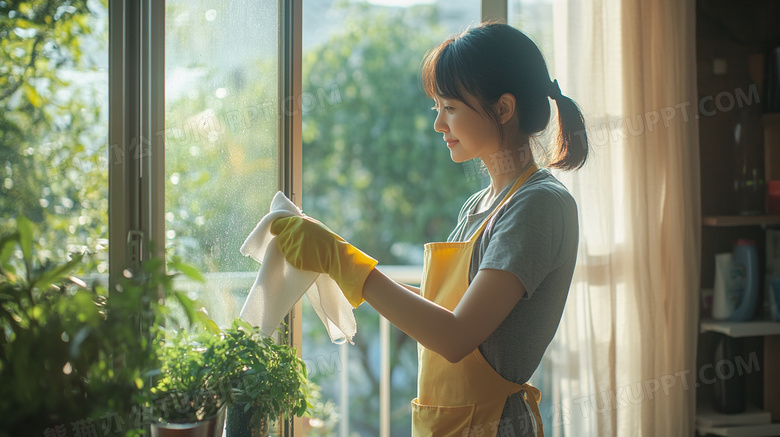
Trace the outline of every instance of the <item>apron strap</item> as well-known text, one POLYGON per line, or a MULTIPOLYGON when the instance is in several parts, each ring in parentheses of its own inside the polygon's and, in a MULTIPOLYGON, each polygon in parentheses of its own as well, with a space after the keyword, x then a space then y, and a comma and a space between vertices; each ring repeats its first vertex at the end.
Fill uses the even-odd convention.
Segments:
POLYGON ((526 170, 524 170, 512 186, 510 190, 497 207, 485 218, 480 226, 469 239, 469 242, 474 241, 481 235, 487 223, 496 213, 512 196, 525 182, 528 178, 536 172, 540 168, 533 162, 526 170))
POLYGON ((541 400, 541 391, 537 388, 527 383, 524 383, 520 392, 534 416, 535 428, 535 435, 538 437, 543 437, 544 435, 542 419, 539 408, 539 404, 541 400))

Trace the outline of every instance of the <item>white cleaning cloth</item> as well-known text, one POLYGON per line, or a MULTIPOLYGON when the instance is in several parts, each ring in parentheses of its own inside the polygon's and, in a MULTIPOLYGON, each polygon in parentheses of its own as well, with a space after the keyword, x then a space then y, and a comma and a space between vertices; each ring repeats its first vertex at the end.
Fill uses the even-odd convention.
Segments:
POLYGON ((278 192, 272 200, 269 213, 265 215, 246 239, 240 250, 243 255, 250 256, 261 264, 256 280, 244 304, 240 317, 254 326, 258 326, 263 335, 273 334, 288 313, 305 292, 310 303, 325 326, 333 343, 351 342, 356 332, 356 324, 352 307, 335 282, 329 275, 297 269, 288 263, 274 241, 275 237, 270 232, 271 223, 276 219, 296 215, 303 216, 301 210, 290 201, 282 192, 278 192))

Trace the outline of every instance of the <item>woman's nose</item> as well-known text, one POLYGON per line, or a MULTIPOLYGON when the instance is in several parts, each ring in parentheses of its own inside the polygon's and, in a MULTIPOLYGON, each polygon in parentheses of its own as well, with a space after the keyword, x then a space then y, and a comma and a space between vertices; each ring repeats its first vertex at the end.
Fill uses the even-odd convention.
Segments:
POLYGON ((434 129, 436 132, 443 133, 447 131, 448 130, 447 125, 442 118, 441 113, 442 112, 438 112, 436 117, 434 121, 434 129))

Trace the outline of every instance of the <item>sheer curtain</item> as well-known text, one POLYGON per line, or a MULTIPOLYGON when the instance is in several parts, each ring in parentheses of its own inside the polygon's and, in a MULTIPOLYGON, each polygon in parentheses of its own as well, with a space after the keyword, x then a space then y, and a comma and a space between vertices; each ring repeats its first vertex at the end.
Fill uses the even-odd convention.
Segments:
POLYGON ((552 422, 547 434, 557 436, 693 436, 695 409, 695 357, 697 333, 700 242, 698 131, 696 119, 695 21, 694 0, 661 0, 562 0, 552 2, 552 53, 545 53, 564 92, 580 104, 586 117, 591 144, 590 162, 579 172, 557 174, 575 196, 579 207, 581 236, 578 265, 561 325, 544 361, 545 379, 556 385, 547 393, 553 406, 547 418, 552 422))

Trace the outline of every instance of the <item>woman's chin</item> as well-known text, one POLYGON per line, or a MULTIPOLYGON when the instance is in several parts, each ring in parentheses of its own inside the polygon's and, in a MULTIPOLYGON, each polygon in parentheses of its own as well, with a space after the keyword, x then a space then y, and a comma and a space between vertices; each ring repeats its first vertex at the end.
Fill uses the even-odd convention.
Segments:
POLYGON ((465 156, 464 154, 460 153, 456 150, 450 150, 450 153, 452 161, 456 163, 462 163, 468 161, 472 159, 472 157, 465 156))

